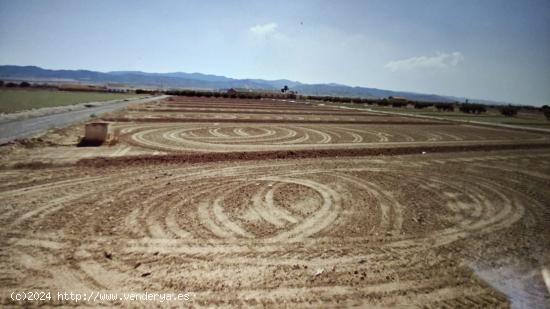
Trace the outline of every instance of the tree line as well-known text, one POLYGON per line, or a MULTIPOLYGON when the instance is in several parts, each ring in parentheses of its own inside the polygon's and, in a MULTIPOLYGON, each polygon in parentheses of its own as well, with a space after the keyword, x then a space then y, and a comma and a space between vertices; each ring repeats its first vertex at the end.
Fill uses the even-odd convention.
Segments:
MULTIPOLYGON (((488 108, 493 108, 498 110, 503 116, 512 117, 516 115, 520 109, 540 109, 532 106, 517 106, 509 105, 505 106, 495 105, 489 105, 477 103, 443 102, 429 102, 389 98, 373 99, 356 97, 334 96, 300 95, 283 91, 281 93, 265 92, 239 92, 233 93, 214 91, 188 90, 169 90, 163 92, 168 95, 224 98, 241 99, 260 99, 264 98, 285 99, 294 99, 312 101, 342 103, 375 105, 385 107, 403 108, 408 106, 412 106, 416 109, 423 109, 432 107, 441 112, 452 112, 457 109, 461 112, 469 114, 479 115, 487 112, 488 108)), ((544 113, 546 118, 550 120, 550 108, 546 105, 540 108, 544 113)), ((153 94, 157 91, 137 89, 135 93, 142 93, 153 94)))
MULTIPOLYGON (((460 112, 478 115, 487 112, 488 107, 496 109, 503 115, 507 117, 515 117, 520 109, 538 109, 542 111, 547 119, 550 120, 550 108, 547 104, 539 108, 528 106, 517 106, 511 105, 503 106, 474 103, 444 102, 431 102, 396 99, 392 97, 378 99, 373 99, 356 97, 334 96, 300 95, 293 92, 281 91, 281 93, 269 92, 227 92, 213 91, 191 90, 169 90, 165 91, 141 89, 136 89, 135 94, 145 94, 154 95, 164 93, 168 95, 223 98, 240 99, 260 99, 264 98, 281 99, 292 99, 327 102, 374 105, 386 107, 403 108, 410 105, 416 109, 423 109, 433 107, 441 112, 454 112, 456 107, 460 112)), ((5 82, 0 79, 0 87, 13 88, 19 87, 24 88, 33 87, 40 88, 40 85, 32 85, 28 82, 24 81, 19 83, 11 82, 5 82)))

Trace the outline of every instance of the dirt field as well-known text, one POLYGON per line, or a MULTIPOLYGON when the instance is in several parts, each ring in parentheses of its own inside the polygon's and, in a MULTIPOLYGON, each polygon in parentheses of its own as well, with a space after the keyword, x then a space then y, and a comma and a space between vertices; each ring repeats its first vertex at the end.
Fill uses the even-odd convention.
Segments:
POLYGON ((429 116, 441 118, 445 118, 451 120, 459 120, 479 122, 494 124, 500 124, 520 126, 531 126, 529 127, 550 129, 550 121, 547 120, 542 111, 538 110, 520 110, 516 116, 512 117, 507 117, 501 114, 499 110, 494 108, 489 108, 487 112, 482 114, 477 115, 467 114, 462 112, 457 109, 452 112, 442 112, 433 107, 422 109, 388 107, 375 106, 352 104, 345 104, 352 108, 366 108, 379 111, 405 113, 407 114, 429 116))
MULTIPOLYGON (((117 144, 92 148, 76 148, 82 125, 49 133, 40 139, 1 146, 0 177, 1 305, 15 305, 9 294, 15 290, 39 290, 91 292, 193 292, 192 301, 173 306, 250 306, 289 307, 410 306, 435 308, 510 307, 544 308, 550 306, 550 297, 541 272, 550 269, 550 136, 538 133, 434 122, 364 113, 353 115, 348 111, 295 102, 174 98, 107 116, 117 136, 117 144), (218 115, 234 115, 249 122, 215 122, 218 115)), ((131 307, 137 304, 119 300, 96 302, 87 305, 119 305, 131 307)))

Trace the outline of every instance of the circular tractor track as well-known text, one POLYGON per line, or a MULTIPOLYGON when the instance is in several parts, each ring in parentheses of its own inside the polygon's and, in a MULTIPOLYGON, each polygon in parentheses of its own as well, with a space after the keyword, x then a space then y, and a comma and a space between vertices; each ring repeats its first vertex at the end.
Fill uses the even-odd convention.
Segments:
POLYGON ((156 123, 154 124, 117 124, 117 130, 121 141, 144 148, 172 152, 187 152, 192 151, 215 152, 273 150, 313 149, 322 148, 351 148, 380 146, 401 144, 405 145, 444 144, 448 145, 474 142, 493 143, 517 141, 529 141, 534 142, 547 141, 548 137, 543 135, 523 132, 516 132, 503 138, 502 132, 497 130, 456 125, 430 125, 430 129, 419 125, 402 125, 398 126, 386 125, 361 126, 355 125, 317 125, 265 124, 177 124, 156 123))
MULTIPOLYGON (((506 304, 506 299, 480 281, 474 280, 466 267, 457 264, 452 254, 441 254, 461 241, 503 231, 526 219, 536 225, 549 218, 543 202, 549 196, 534 197, 519 188, 514 190, 513 179, 502 178, 515 168, 507 163, 522 158, 547 171, 547 154, 449 159, 441 156, 430 160, 380 159, 340 159, 248 162, 189 166, 167 165, 106 170, 90 169, 83 173, 73 168, 55 169, 66 179, 37 178, 34 184, 7 183, 0 193, 4 205, 0 220, 4 236, 2 244, 12 259, 4 261, 13 271, 4 274, 5 287, 28 285, 87 291, 99 289, 109 291, 128 288, 160 290, 193 290, 198 305, 373 305, 412 304, 439 307, 465 301, 468 306, 493 306, 506 304)), ((548 181, 544 174, 520 174, 540 184, 548 181)), ((235 137, 254 133, 232 127, 235 137)), ((270 131, 258 129, 255 134, 269 136, 270 131)), ((7 171, 2 179, 14 178, 13 171, 7 171)))

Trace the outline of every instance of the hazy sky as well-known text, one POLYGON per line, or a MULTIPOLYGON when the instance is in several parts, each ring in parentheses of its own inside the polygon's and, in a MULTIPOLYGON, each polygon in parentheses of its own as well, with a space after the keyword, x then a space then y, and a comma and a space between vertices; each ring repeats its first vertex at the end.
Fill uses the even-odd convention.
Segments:
POLYGON ((462 96, 541 105, 550 103, 550 0, 478 0, 332 1, 27 1, 0 1, 0 64, 35 65, 53 69, 138 70, 153 72, 171 72, 176 71, 210 73, 238 78, 290 79, 308 83, 332 82, 358 86, 462 96))

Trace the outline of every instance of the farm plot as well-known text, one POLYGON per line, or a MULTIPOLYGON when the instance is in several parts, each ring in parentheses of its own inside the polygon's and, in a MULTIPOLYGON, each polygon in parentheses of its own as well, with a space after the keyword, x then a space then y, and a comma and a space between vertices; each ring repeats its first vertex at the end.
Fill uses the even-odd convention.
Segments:
POLYGON ((196 122, 200 121, 237 122, 264 122, 268 121, 286 123, 335 123, 368 124, 384 123, 389 124, 405 124, 409 123, 430 124, 440 124, 445 122, 416 118, 360 112, 353 113, 339 109, 320 109, 316 107, 307 105, 303 108, 294 107, 272 106, 274 104, 254 105, 249 107, 241 106, 235 109, 233 104, 224 105, 220 104, 212 107, 186 105, 185 107, 151 108, 147 105, 135 106, 128 110, 113 114, 105 119, 116 122, 149 122, 153 121, 174 122, 196 122))
POLYGON ((238 113, 228 112, 162 112, 129 111, 121 115, 114 115, 104 118, 107 120, 117 122, 206 122, 210 121, 215 122, 233 122, 242 123, 267 122, 290 123, 315 123, 319 124, 328 123, 371 124, 442 124, 446 122, 427 121, 423 119, 375 115, 351 115, 348 113, 317 114, 311 113, 306 114, 278 113, 250 113, 240 112, 238 113))
POLYGON ((37 288, 82 291, 193 291, 196 306, 256 305, 283 306, 419 305, 429 307, 486 307, 503 306, 518 300, 499 292, 499 284, 509 278, 486 282, 476 275, 482 269, 484 274, 503 274, 501 270, 516 267, 529 270, 513 274, 525 289, 516 291, 515 297, 528 304, 548 305, 544 284, 539 275, 537 261, 549 246, 549 223, 550 192, 543 190, 550 183, 550 156, 546 151, 485 153, 459 153, 440 155, 379 158, 284 160, 188 165, 163 164, 108 168, 72 167, 53 169, 0 171, 2 254, 2 304, 10 304, 8 292, 16 288, 37 288))
POLYGON ((318 120, 349 121, 358 120, 376 122, 398 121, 405 122, 431 122, 423 119, 411 118, 358 111, 352 112, 332 107, 325 107, 307 103, 288 103, 280 101, 264 100, 256 100, 251 102, 247 100, 195 99, 169 98, 171 99, 131 107, 128 111, 120 115, 138 121, 142 118, 153 118, 157 119, 168 118, 192 119, 194 114, 199 118, 205 119, 210 118, 248 119, 267 120, 265 119, 280 120, 284 119, 291 120, 318 120))
POLYGON ((386 125, 343 125, 331 124, 325 125, 254 123, 247 124, 205 123, 185 123, 181 124, 167 123, 140 123, 138 124, 118 124, 116 128, 121 142, 147 149, 171 152, 189 152, 193 151, 212 152, 241 151, 313 149, 345 149, 367 147, 389 147, 397 145, 401 146, 475 144, 522 142, 550 142, 549 137, 543 134, 474 127, 463 125, 422 125, 418 124, 386 125))
POLYGON ((312 104, 266 100, 210 99, 190 98, 171 98, 166 100, 134 106, 129 110, 107 116, 105 119, 113 122, 121 143, 130 146, 164 152, 218 152, 323 149, 341 149, 379 147, 434 145, 478 145, 508 143, 548 143, 550 136, 542 134, 440 122, 423 119, 363 112, 354 113, 346 110, 312 104))
MULTIPOLYGON (((550 266, 550 190, 550 142, 547 134, 410 119, 406 117, 359 113, 300 103, 259 100, 173 98, 110 114, 116 144, 90 148, 74 147, 83 126, 48 133, 41 141, 15 144, 0 148, 0 246, 0 306, 16 305, 8 296, 12 290, 38 290, 117 293, 126 292, 192 292, 192 306, 345 307, 421 306, 430 308, 453 307, 550 307, 550 299, 540 272, 550 266), (364 149, 383 156, 367 157, 364 149), (400 146, 414 151, 398 152, 400 146), (433 149, 423 154, 419 149, 433 149)), ((136 303, 102 301, 89 305, 132 306, 136 303)))

